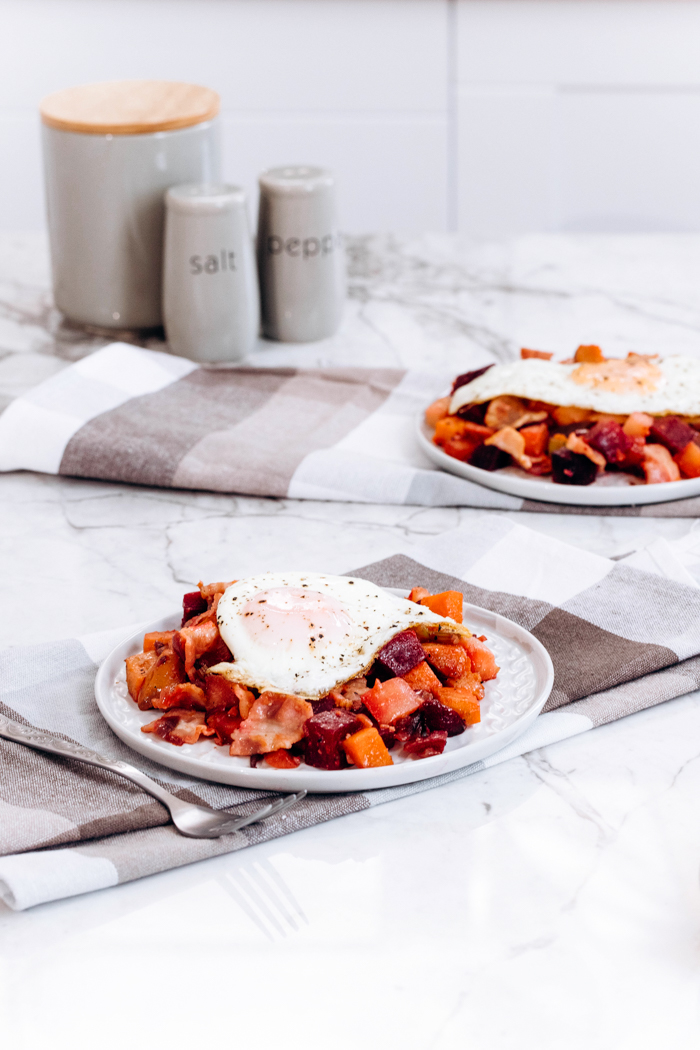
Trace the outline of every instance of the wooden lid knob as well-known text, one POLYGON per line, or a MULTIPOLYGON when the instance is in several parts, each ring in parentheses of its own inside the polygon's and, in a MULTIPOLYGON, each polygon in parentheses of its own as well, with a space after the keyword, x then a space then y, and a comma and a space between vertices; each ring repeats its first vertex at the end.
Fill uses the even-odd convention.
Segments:
POLYGON ((44 98, 39 106, 43 124, 67 131, 89 134, 135 135, 184 128, 212 119, 219 112, 220 96, 211 89, 187 83, 149 80, 131 80, 89 84, 62 90, 44 98))

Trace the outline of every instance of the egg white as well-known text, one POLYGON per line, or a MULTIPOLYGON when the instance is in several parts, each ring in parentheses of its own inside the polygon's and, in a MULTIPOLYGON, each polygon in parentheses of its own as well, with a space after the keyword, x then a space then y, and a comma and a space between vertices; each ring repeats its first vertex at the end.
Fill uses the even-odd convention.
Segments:
POLYGON ((611 414, 629 414, 633 412, 645 412, 651 415, 675 414, 685 416, 700 416, 700 361, 682 356, 672 356, 652 362, 662 373, 655 390, 642 393, 607 390, 600 387, 578 383, 571 379, 572 373, 582 366, 532 358, 494 366, 471 382, 455 391, 450 403, 450 413, 454 413, 463 406, 472 403, 482 403, 502 395, 511 395, 561 406, 574 406, 611 414))
POLYGON ((216 664, 210 671, 257 690, 284 693, 315 699, 326 695, 333 689, 368 670, 380 649, 400 631, 415 627, 421 636, 470 635, 468 629, 452 620, 435 614, 428 608, 398 597, 362 579, 309 573, 264 573, 239 581, 227 588, 219 602, 217 616, 220 633, 233 655, 233 662, 216 664), (274 612, 274 645, 260 639, 269 625, 264 618, 266 610, 262 592, 277 591, 281 588, 292 588, 328 596, 335 608, 343 608, 342 625, 335 630, 335 637, 325 637, 312 622, 302 639, 279 629, 285 613, 274 612), (258 622, 251 634, 249 616, 258 622))

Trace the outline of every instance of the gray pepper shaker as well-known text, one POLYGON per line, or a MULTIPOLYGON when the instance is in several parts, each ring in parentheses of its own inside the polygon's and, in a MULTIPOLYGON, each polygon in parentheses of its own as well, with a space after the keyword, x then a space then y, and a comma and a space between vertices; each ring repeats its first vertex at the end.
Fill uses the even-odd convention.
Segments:
POLYGON ((173 353, 201 362, 233 362, 245 357, 253 348, 258 334, 260 311, 254 250, 245 194, 239 187, 228 185, 187 184, 170 188, 166 194, 166 220, 163 277, 163 313, 167 339, 173 353))
POLYGON ((338 226, 335 184, 331 173, 321 168, 301 166, 271 168, 259 177, 260 193, 257 248, 263 331, 266 336, 285 342, 311 342, 333 335, 339 326, 346 292, 345 260, 342 238, 338 226))

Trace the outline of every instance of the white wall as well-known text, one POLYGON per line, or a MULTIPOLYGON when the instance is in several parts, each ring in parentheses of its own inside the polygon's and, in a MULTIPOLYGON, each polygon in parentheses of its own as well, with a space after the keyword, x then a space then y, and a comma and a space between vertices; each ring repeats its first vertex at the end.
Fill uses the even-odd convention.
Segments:
POLYGON ((0 0, 0 229, 38 229, 44 223, 37 108, 42 95, 73 83, 131 77, 183 79, 211 85, 222 94, 226 177, 247 187, 254 199, 257 172, 274 164, 293 162, 323 163, 339 174, 345 229, 409 232, 453 229, 478 237, 551 230, 700 230, 700 0, 0 0))

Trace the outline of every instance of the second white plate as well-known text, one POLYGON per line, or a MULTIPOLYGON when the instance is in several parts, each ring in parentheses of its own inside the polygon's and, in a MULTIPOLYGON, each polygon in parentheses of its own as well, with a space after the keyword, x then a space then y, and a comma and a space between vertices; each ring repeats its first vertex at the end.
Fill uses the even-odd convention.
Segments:
POLYGON ((700 478, 689 479, 659 484, 646 484, 625 474, 604 474, 589 486, 580 486, 555 484, 550 477, 535 477, 516 467, 510 467, 490 472, 463 462, 448 455, 432 442, 432 430, 427 426, 421 412, 417 422, 417 437, 422 449, 438 467, 465 479, 506 494, 530 500, 580 506, 626 506, 658 503, 684 499, 700 494, 700 478))

